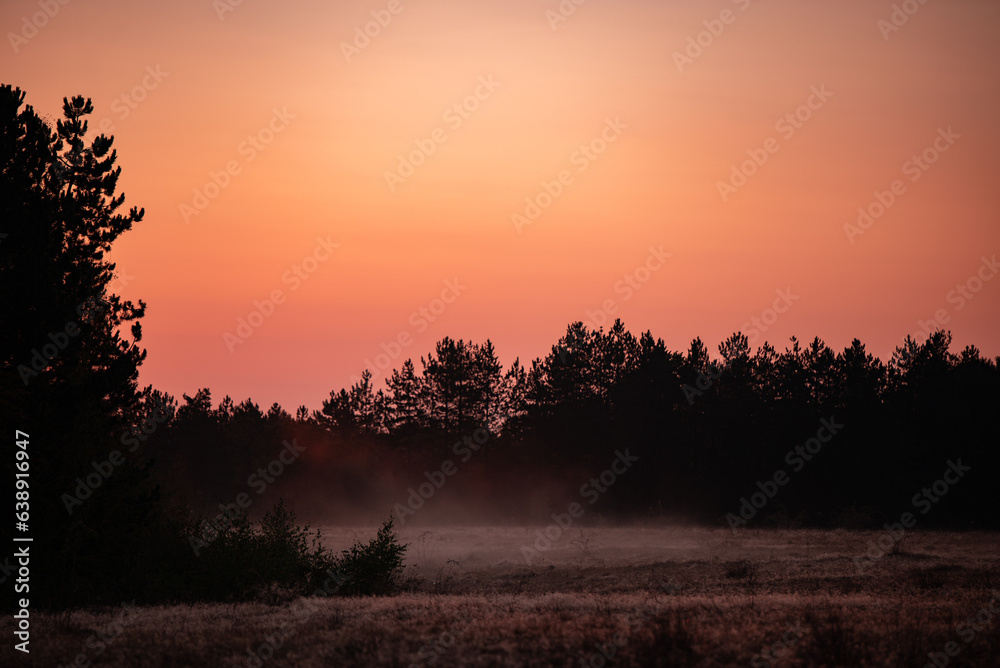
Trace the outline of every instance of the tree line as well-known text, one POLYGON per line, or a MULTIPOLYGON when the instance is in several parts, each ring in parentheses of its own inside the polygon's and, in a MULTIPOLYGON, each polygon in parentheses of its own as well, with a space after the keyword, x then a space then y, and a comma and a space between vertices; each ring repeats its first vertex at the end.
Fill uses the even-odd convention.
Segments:
POLYGON ((358 478, 398 480, 398 489, 453 454, 453 443, 482 429, 491 436, 470 468, 468 489, 457 483, 449 497, 500 519, 544 519, 549 508, 530 504, 542 494, 554 503, 599 470, 612 452, 627 448, 642 460, 626 486, 607 492, 599 509, 605 516, 689 518, 714 524, 737 511, 781 470, 788 483, 741 524, 872 526, 908 507, 913 496, 940 478, 949 461, 960 459, 973 468, 968 482, 937 503, 925 524, 963 526, 995 525, 987 482, 996 470, 999 386, 998 359, 987 359, 972 345, 955 354, 948 331, 936 331, 920 344, 908 336, 885 364, 856 339, 838 353, 817 337, 804 346, 794 336, 780 353, 768 342, 751 351, 746 335, 735 333, 719 345, 716 356, 697 338, 681 353, 647 331, 636 337, 618 320, 605 331, 573 322, 544 358, 502 367, 492 344, 444 338, 416 363, 408 359, 377 388, 367 370, 353 386, 331 392, 318 411, 300 407, 293 417, 275 403, 265 412, 249 399, 237 405, 227 396, 213 409, 209 389, 183 398, 174 419, 157 443, 157 452, 174 466, 198 461, 198 469, 179 477, 212 490, 201 501, 224 494, 226 475, 240 477, 271 456, 282 434, 296 434, 314 450, 295 474, 295 487, 313 489, 338 508, 391 501, 393 490, 359 489, 358 478))

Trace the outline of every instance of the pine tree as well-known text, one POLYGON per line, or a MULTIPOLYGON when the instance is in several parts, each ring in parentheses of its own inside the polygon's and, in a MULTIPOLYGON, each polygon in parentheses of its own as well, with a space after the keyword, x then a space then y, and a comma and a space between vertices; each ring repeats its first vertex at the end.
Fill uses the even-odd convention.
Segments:
POLYGON ((31 519, 29 533, 41 548, 31 566, 47 576, 32 581, 32 594, 40 607, 81 601, 120 600, 119 592, 130 585, 130 574, 146 549, 138 538, 155 512, 156 493, 147 486, 143 454, 130 452, 124 444, 149 407, 150 391, 137 389, 138 369, 147 354, 139 346, 145 304, 128 302, 115 293, 116 266, 106 258, 114 241, 144 217, 140 209, 118 214, 125 197, 115 193, 119 174, 112 138, 101 135, 86 143, 87 115, 94 111, 90 100, 79 96, 63 100, 63 118, 52 129, 25 101, 21 89, 0 85, 0 217, 4 226, 0 240, 0 307, 5 322, 0 331, 0 404, 6 424, 30 435, 31 519))

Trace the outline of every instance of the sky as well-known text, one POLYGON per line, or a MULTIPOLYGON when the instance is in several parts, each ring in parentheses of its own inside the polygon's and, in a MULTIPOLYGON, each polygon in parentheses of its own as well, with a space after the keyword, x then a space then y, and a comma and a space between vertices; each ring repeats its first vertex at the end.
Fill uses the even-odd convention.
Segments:
POLYGON ((19 86, 40 115, 58 119, 65 95, 92 97, 91 133, 114 135, 126 205, 145 207, 145 219, 116 243, 117 293, 148 303, 142 343, 149 352, 139 380, 179 397, 207 386, 215 397, 314 408, 369 367, 379 388, 390 369, 427 354, 443 336, 493 342, 503 364, 545 355, 573 320, 600 327, 620 317, 633 334, 648 330, 678 351, 700 336, 712 350, 736 330, 783 350, 792 335, 843 350, 856 336, 885 361, 904 338, 941 326, 954 332, 953 352, 973 343, 989 356, 1000 355, 1000 267, 1000 188, 996 188, 1000 6, 987 0, 796 2, 733 0, 655 2, 612 0, 345 1, 185 0, 167 3, 66 0, 8 0, 0 6, 0 81, 19 86))

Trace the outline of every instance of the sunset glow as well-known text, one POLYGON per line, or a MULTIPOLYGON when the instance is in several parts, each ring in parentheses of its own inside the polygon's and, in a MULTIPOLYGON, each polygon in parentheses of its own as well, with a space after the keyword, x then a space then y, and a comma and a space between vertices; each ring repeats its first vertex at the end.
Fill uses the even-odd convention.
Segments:
POLYGON ((145 207, 145 219, 115 245, 121 295, 148 303, 141 342, 149 352, 139 380, 177 396, 209 386, 214 396, 313 408, 370 367, 380 387, 385 373, 427 353, 443 336, 493 342, 503 364, 545 355, 573 320, 605 327, 619 317, 633 333, 650 330, 677 351, 700 335, 711 351, 735 330, 783 350, 792 335, 843 349, 856 336, 885 361, 905 337, 939 326, 954 332, 953 352, 973 343, 989 358, 1000 354, 1000 280, 1000 190, 996 186, 1000 4, 968 0, 917 4, 910 15, 888 2, 645 1, 361 2, 190 0, 166 3, 70 2, 15 0, 0 7, 8 43, 0 60, 4 81, 21 87, 40 115, 59 118, 63 96, 92 97, 91 132, 114 135, 127 206, 145 207))

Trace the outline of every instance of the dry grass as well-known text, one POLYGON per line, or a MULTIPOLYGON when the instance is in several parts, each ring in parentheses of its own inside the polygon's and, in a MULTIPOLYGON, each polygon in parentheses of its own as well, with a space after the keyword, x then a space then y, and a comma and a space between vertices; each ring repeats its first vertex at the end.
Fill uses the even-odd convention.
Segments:
MULTIPOLYGON (((424 530, 422 555, 413 554, 405 593, 390 598, 314 599, 266 603, 143 608, 118 622, 121 609, 33 615, 32 666, 68 665, 81 652, 96 666, 257 666, 250 653, 264 647, 265 666, 378 665, 563 666, 602 665, 601 652, 615 655, 606 664, 656 666, 922 666, 951 641, 961 650, 950 666, 996 666, 1000 651, 1000 619, 991 620, 967 642, 956 626, 985 609, 1000 586, 1000 559, 996 534, 914 533, 904 554, 882 559, 861 573, 852 560, 876 534, 842 531, 758 531, 733 536, 726 530, 641 528, 588 530, 582 542, 573 530, 531 567, 520 558, 520 545, 533 539, 534 529, 460 528, 424 530), (121 633, 105 644, 95 634, 121 633)), ((10 616, 0 624, 9 637, 10 616)), ((415 543, 420 531, 402 537, 415 543)))

